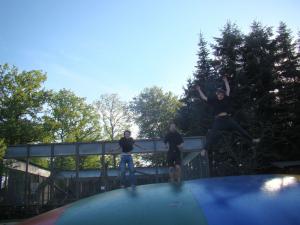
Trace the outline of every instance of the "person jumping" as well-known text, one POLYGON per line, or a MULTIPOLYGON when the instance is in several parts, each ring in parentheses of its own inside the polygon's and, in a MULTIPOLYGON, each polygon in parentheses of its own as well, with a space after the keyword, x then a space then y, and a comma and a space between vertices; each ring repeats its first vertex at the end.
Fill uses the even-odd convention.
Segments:
POLYGON ((167 158, 167 162, 169 167, 169 170, 170 182, 174 183, 173 182, 175 181, 179 183, 181 182, 181 153, 180 149, 182 148, 183 143, 183 139, 182 137, 177 130, 176 127, 175 123, 171 123, 170 126, 168 134, 165 137, 164 142, 166 146, 166 148, 168 148, 167 158))
POLYGON ((258 143, 261 139, 255 139, 250 136, 248 132, 243 129, 229 114, 230 106, 230 87, 226 76, 224 76, 223 79, 226 88, 226 92, 223 88, 218 88, 216 91, 216 96, 211 98, 206 96, 202 91, 199 85, 196 85, 196 89, 199 93, 200 97, 210 105, 211 105, 214 110, 215 118, 212 127, 211 131, 207 133, 206 139, 206 143, 203 150, 201 152, 201 156, 205 156, 206 153, 214 142, 219 138, 221 130, 235 130, 239 132, 242 136, 253 143, 258 143))

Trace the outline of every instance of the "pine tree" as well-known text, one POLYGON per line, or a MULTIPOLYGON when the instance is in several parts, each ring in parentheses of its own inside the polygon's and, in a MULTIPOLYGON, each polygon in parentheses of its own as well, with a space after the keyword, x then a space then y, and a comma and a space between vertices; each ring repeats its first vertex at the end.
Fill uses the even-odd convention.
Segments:
MULTIPOLYGON (((246 106, 249 101, 249 97, 247 81, 245 79, 245 74, 243 56, 243 50, 245 43, 244 36, 236 25, 228 22, 221 31, 221 36, 214 38, 216 42, 212 45, 214 57, 213 65, 215 73, 220 77, 227 75, 230 85, 230 95, 232 106, 232 115, 245 129, 249 130, 250 125, 249 120, 249 114, 251 114, 246 106)), ((212 162, 214 162, 211 172, 216 175, 226 175, 231 174, 244 173, 247 171, 252 170, 255 165, 253 165, 254 161, 248 160, 253 157, 253 152, 249 151, 249 145, 237 135, 231 132, 222 132, 221 139, 213 147, 210 157, 213 158, 212 162)), ((224 85, 222 80, 218 78, 219 87, 224 85)))
POLYGON ((248 121, 251 134, 256 137, 260 137, 262 140, 258 147, 255 161, 264 164, 268 161, 272 160, 276 155, 270 147, 272 142, 272 123, 274 115, 272 107, 276 97, 272 93, 275 87, 274 82, 275 43, 272 37, 273 35, 271 27, 265 27, 260 23, 256 21, 252 23, 250 33, 245 36, 245 43, 242 52, 243 52, 244 70, 243 83, 241 83, 242 91, 247 94, 248 99, 244 99, 245 103, 242 107, 248 110, 248 121))
POLYGON ((243 35, 235 24, 227 23, 221 32, 220 37, 215 38, 215 42, 212 46, 214 57, 211 61, 207 45, 202 36, 200 36, 197 66, 193 78, 188 80, 184 93, 183 104, 178 115, 180 126, 188 135, 206 135, 212 121, 212 115, 205 103, 199 100, 198 94, 194 88, 195 84, 200 84, 207 96, 214 94, 215 87, 221 85, 220 75, 228 74, 233 108, 232 113, 239 123, 255 137, 262 137, 259 145, 255 147, 246 144, 236 135, 229 133, 223 133, 221 140, 213 146, 210 156, 214 175, 228 175, 254 172, 256 168, 269 166, 271 162, 278 160, 295 160, 300 158, 299 148, 300 110, 299 100, 300 96, 299 78, 300 64, 300 32, 297 47, 293 42, 293 38, 285 24, 281 23, 278 30, 278 35, 274 36, 271 28, 264 26, 258 22, 252 22, 250 33, 243 35))
MULTIPOLYGON (((274 96, 269 92, 274 90, 274 64, 275 56, 274 58, 275 45, 272 37, 273 33, 271 27, 263 27, 259 22, 253 22, 250 33, 245 36, 245 44, 243 48, 244 74, 241 85, 244 88, 241 88, 243 92, 247 94, 248 98, 244 100, 244 108, 247 108, 251 110, 252 118, 254 123, 266 123, 271 121, 273 116, 271 108, 271 105, 274 100, 274 96)), ((254 124, 251 125, 255 128, 254 124)))
MULTIPOLYGON (((213 63, 214 71, 220 76, 226 75, 229 79, 231 91, 232 106, 234 115, 240 118, 246 117, 242 115, 241 105, 243 105, 247 102, 249 97, 245 91, 245 86, 242 85, 247 82, 243 81, 244 77, 244 74, 242 52, 242 49, 244 45, 244 36, 239 29, 235 23, 228 22, 221 31, 221 37, 214 37, 216 43, 212 45, 214 57, 213 63)), ((223 82, 220 78, 217 83, 219 87, 223 87, 223 82)))
POLYGON ((221 31, 221 37, 214 37, 216 43, 212 45, 214 56, 215 56, 214 65, 215 70, 222 76, 226 74, 232 77, 236 76, 240 70, 242 65, 241 64, 241 47, 243 43, 243 36, 240 31, 236 24, 230 23, 232 22, 228 22, 221 31))
POLYGON ((281 22, 278 29, 278 33, 275 39, 276 45, 276 61, 275 65, 276 77, 276 88, 275 92, 277 101, 274 104, 274 115, 275 113, 273 124, 273 137, 272 148, 277 150, 280 156, 280 159, 293 159, 296 155, 300 156, 298 152, 299 142, 299 124, 297 120, 299 121, 299 112, 297 115, 297 105, 299 105, 299 101, 297 97, 297 89, 299 93, 299 82, 297 82, 299 75, 298 62, 296 49, 298 44, 293 41, 293 37, 291 32, 287 27, 285 23, 281 22))
POLYGON ((199 41, 198 45, 199 49, 197 54, 198 58, 196 68, 196 70, 193 75, 193 78, 188 80, 187 86, 184 90, 184 96, 182 100, 183 104, 178 114, 177 119, 180 127, 186 135, 206 135, 207 129, 209 128, 212 118, 209 107, 201 99, 200 101, 199 95, 195 89, 195 85, 200 85, 203 90, 208 94, 212 93, 214 90, 214 83, 215 77, 212 69, 211 60, 209 57, 209 51, 207 47, 207 43, 204 38, 202 34, 200 33, 199 41))
MULTIPOLYGON (((297 70, 300 71, 300 31, 298 32, 297 47, 297 70)), ((299 83, 299 77, 296 78, 298 78, 297 80, 299 83)))
POLYGON ((244 77, 245 83, 242 84, 249 87, 248 92, 251 98, 250 100, 252 104, 256 104, 261 109, 260 113, 265 115, 265 119, 269 118, 269 114, 264 114, 265 112, 264 101, 260 101, 262 97, 268 94, 274 88, 273 79, 274 73, 273 75, 274 59, 275 61, 274 54, 275 47, 272 38, 273 33, 271 27, 263 27, 259 22, 254 22, 251 26, 251 31, 245 38, 245 45, 243 49, 243 56, 245 75, 244 77))

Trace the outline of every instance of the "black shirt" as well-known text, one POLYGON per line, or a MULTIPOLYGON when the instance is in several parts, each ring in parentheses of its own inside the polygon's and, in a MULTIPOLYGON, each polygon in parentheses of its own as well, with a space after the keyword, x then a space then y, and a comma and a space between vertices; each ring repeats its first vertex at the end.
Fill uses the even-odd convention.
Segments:
POLYGON ((207 99, 207 103, 212 106, 214 110, 214 114, 217 115, 223 112, 229 113, 230 109, 230 99, 229 97, 225 95, 223 100, 218 100, 217 97, 210 97, 207 99))
POLYGON ((179 148, 177 146, 183 143, 183 140, 181 135, 176 131, 174 132, 169 132, 166 136, 164 140, 165 145, 167 142, 169 145, 169 151, 179 151, 179 148))
POLYGON ((119 140, 119 144, 122 149, 122 152, 127 153, 133 150, 133 146, 134 142, 133 138, 129 137, 131 138, 127 138, 123 137, 119 140))

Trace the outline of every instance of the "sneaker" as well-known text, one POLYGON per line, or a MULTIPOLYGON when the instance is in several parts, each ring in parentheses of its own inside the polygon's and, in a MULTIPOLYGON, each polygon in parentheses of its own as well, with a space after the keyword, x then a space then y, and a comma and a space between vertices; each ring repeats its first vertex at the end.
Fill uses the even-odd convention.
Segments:
POLYGON ((125 185, 121 185, 120 188, 123 188, 121 189, 125 188, 125 185))

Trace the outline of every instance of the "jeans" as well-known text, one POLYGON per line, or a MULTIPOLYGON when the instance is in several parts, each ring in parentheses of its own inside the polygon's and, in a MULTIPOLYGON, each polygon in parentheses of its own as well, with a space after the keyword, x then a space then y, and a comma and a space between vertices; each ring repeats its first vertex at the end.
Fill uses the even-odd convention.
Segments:
POLYGON ((206 143, 204 149, 209 150, 209 149, 213 143, 217 141, 217 140, 220 136, 221 135, 219 131, 223 131, 221 130, 228 131, 238 131, 243 137, 249 141, 252 141, 252 137, 234 120, 231 117, 227 116, 221 116, 223 117, 218 117, 214 120, 212 128, 208 133, 206 139, 206 143))
POLYGON ((135 185, 135 178, 134 171, 135 173, 134 167, 133 160, 131 155, 121 155, 120 167, 121 179, 121 184, 124 185, 126 184, 126 164, 127 164, 129 171, 129 177, 130 183, 131 185, 135 185))

